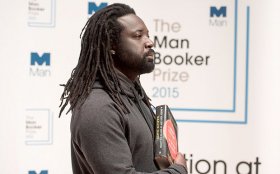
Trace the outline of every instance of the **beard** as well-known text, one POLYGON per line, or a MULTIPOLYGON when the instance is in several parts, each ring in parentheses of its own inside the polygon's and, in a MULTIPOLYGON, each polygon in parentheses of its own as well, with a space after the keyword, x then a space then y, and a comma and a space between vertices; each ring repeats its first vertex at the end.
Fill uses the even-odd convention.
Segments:
POLYGON ((142 67, 140 72, 141 74, 148 73, 152 72, 153 71, 155 67, 154 58, 152 59, 148 58, 149 54, 150 56, 152 52, 154 55, 154 50, 152 49, 151 48, 148 52, 143 55, 142 60, 141 67, 142 67))
POLYGON ((149 58, 149 55, 154 54, 154 50, 152 49, 151 49, 142 56, 139 55, 129 50, 127 50, 119 49, 117 54, 115 55, 114 60, 115 64, 121 69, 125 69, 138 74, 140 75, 141 74, 149 73, 153 71, 155 67, 154 60, 149 58))

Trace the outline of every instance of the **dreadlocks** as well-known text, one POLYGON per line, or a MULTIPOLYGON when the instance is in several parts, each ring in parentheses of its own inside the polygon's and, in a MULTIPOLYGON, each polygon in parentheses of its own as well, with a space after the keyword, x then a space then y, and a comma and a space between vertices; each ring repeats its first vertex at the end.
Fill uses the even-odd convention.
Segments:
MULTIPOLYGON (((135 14, 135 11, 130 7, 124 4, 117 3, 108 6, 98 11, 90 17, 83 29, 81 35, 82 35, 81 50, 77 66, 73 70, 69 79, 64 86, 64 90, 61 96, 61 100, 59 118, 66 106, 70 103, 70 107, 67 113, 83 103, 91 91, 94 82, 95 82, 97 75, 104 84, 105 87, 113 101, 119 105, 125 113, 129 112, 127 108, 120 97, 120 90, 123 91, 120 85, 113 63, 113 59, 110 51, 113 45, 118 45, 120 34, 122 30, 122 26, 118 23, 117 18, 129 14, 135 14)), ((145 103, 149 103, 147 96, 145 94, 145 103)))

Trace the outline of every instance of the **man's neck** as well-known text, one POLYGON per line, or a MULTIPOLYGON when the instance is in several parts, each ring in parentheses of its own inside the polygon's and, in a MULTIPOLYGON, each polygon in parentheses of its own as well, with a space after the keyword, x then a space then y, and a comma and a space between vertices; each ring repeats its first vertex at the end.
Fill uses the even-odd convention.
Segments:
POLYGON ((124 70, 117 68, 114 69, 119 73, 123 74, 125 76, 133 82, 135 82, 138 77, 138 74, 129 73, 127 70, 124 70))

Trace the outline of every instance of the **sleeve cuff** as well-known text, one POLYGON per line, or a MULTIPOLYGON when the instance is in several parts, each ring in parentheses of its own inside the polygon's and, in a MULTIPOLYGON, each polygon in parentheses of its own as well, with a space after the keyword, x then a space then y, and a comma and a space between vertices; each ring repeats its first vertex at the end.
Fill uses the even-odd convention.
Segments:
POLYGON ((182 165, 177 164, 173 164, 169 167, 171 167, 179 173, 182 174, 188 174, 187 168, 182 165))

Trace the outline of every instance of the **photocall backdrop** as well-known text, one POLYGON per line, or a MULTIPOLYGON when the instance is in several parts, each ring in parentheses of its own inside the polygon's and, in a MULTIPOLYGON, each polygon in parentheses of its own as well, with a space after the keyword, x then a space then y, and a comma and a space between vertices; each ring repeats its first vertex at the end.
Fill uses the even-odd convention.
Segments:
MULTIPOLYGON (((146 91, 151 98, 154 105, 169 104, 179 125, 179 150, 186 154, 188 168, 190 174, 275 174, 280 173, 280 129, 279 122, 280 80, 279 75, 280 13, 277 8, 280 4, 277 0, 260 1, 244 0, 177 0, 169 1, 155 0, 151 1, 145 0, 140 1, 124 0, 120 2, 130 4, 145 22, 150 31, 150 37, 154 42, 156 54, 155 58, 156 68, 152 73, 141 76, 141 80, 146 91)), ((10 2, 2 0, 0 8, 1 18, 0 40, 1 48, 1 75, 0 96, 1 111, 0 132, 1 136, 0 145, 0 174, 72 174, 70 152, 70 131, 69 124, 71 113, 58 118, 60 99, 63 88, 58 85, 66 82, 79 57, 80 45, 80 33, 88 18, 98 10, 117 1, 84 1, 32 0, 10 2)))

